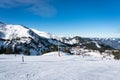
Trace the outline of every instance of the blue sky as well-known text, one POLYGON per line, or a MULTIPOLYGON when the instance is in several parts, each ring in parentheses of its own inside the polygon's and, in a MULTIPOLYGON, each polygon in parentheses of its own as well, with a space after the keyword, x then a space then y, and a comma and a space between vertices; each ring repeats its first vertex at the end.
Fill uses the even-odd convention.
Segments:
POLYGON ((65 36, 73 36, 92 37, 120 37, 120 1, 118 0, 0 0, 0 21, 13 24, 22 24, 30 28, 34 28, 38 30, 48 32, 56 35, 65 36))

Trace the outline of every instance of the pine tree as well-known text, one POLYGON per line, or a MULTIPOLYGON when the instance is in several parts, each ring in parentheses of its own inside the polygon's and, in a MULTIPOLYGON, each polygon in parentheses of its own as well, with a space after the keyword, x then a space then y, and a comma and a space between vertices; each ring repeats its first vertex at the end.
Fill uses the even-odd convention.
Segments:
POLYGON ((5 48, 2 46, 0 46, 0 54, 1 54, 5 53, 5 48))
POLYGON ((9 45, 8 46, 6 49, 6 54, 11 54, 12 52, 12 47, 13 46, 9 45))
POLYGON ((2 46, 0 46, 0 54, 4 53, 2 51, 2 46))
POLYGON ((19 50, 17 49, 17 45, 15 45, 14 48, 14 52, 15 56, 17 54, 19 54, 19 50))
POLYGON ((25 52, 27 54, 25 55, 30 55, 30 48, 28 46, 25 52))
POLYGON ((120 60, 120 51, 118 52, 113 52, 114 58, 115 59, 120 60))
POLYGON ((44 51, 44 54, 50 52, 48 49, 44 51))
POLYGON ((52 51, 57 51, 58 49, 59 48, 55 46, 51 46, 51 51, 54 52, 52 51))

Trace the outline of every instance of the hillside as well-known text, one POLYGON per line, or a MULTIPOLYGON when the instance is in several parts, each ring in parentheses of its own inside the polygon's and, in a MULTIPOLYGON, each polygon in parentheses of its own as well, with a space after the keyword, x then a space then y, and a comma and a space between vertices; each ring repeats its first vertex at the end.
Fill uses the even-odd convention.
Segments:
POLYGON ((64 37, 59 37, 55 35, 53 35, 49 33, 44 32, 33 29, 31 29, 25 26, 21 25, 6 24, 1 22, 0 23, 0 50, 1 54, 5 53, 6 54, 18 54, 35 55, 40 55, 48 52, 57 51, 58 49, 58 43, 59 45, 59 49, 64 52, 69 52, 70 54, 70 50, 74 47, 79 46, 82 48, 94 50, 99 50, 99 51, 103 50, 102 51, 114 49, 114 48, 111 47, 98 42, 88 38, 83 38, 78 36, 70 38, 64 37))
POLYGON ((42 54, 47 51, 50 51, 50 46, 54 46, 52 47, 56 46, 58 41, 56 40, 48 39, 42 36, 40 36, 30 29, 24 26, 20 25, 11 25, 2 23, 0 26, 0 46, 3 53, 9 54, 13 53, 13 54, 17 53, 18 54, 36 55, 42 54))
POLYGON ((116 49, 120 49, 120 38, 92 38, 92 40, 94 40, 98 42, 98 43, 102 43, 110 46, 116 49))

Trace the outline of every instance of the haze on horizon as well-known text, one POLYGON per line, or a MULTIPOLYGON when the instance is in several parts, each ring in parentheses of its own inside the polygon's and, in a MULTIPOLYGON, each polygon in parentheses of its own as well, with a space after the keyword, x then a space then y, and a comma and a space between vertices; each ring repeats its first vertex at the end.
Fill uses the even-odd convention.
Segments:
POLYGON ((63 36, 73 36, 92 37, 99 37, 106 38, 111 37, 115 38, 120 38, 120 1, 118 0, 1 0, 0 3, 0 21, 11 24, 22 24, 30 28, 33 28, 42 31, 48 32, 56 35, 63 36))

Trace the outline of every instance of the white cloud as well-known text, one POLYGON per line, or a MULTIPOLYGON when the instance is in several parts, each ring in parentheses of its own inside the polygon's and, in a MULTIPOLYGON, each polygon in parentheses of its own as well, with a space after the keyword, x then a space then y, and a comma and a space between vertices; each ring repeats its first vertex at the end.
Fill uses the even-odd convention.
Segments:
POLYGON ((54 16, 56 13, 56 9, 49 3, 54 0, 0 0, 0 8, 5 8, 6 9, 11 8, 22 7, 26 8, 24 9, 33 13, 41 16, 46 17, 54 16))

